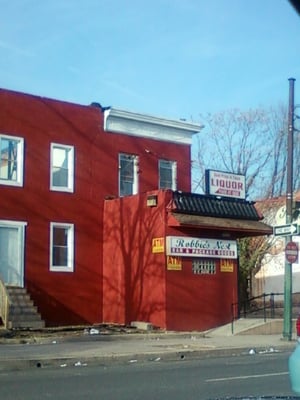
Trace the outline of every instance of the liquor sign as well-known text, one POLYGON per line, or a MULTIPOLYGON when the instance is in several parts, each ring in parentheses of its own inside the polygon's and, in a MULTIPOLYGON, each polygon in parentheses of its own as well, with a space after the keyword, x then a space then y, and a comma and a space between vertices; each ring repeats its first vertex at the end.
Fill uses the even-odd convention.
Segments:
POLYGON ((228 197, 241 199, 245 199, 246 195, 245 188, 245 176, 236 174, 219 171, 213 170, 205 170, 205 176, 206 194, 224 197, 228 197))
POLYGON ((166 239, 166 254, 170 255, 186 257, 203 257, 212 258, 237 259, 237 246, 236 241, 231 240, 213 239, 187 237, 171 236, 167 236, 166 239))

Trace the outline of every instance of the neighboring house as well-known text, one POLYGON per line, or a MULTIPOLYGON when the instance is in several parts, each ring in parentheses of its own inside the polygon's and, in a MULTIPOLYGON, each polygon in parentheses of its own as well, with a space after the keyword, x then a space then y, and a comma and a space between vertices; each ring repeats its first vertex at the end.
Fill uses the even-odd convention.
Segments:
POLYGON ((271 234, 271 229, 260 221, 260 216, 252 203, 191 194, 191 137, 201 129, 200 125, 104 107, 96 103, 84 106, 1 89, 0 94, 0 276, 6 287, 24 288, 30 295, 48 326, 78 324, 92 324, 105 322, 128 323, 134 320, 145 320, 166 329, 206 329, 230 321, 232 314, 232 304, 237 302, 237 251, 235 239, 239 237, 271 234))
MULTIPOLYGON (((268 238, 271 246, 263 258, 259 269, 255 274, 252 280, 252 291, 251 296, 259 296, 265 293, 268 294, 273 293, 284 294, 284 283, 285 265, 286 261, 285 256, 285 250, 286 242, 289 238, 285 236, 275 236, 273 235, 268 238)), ((262 211, 268 224, 274 227, 286 225, 286 196, 276 197, 277 198, 267 199, 259 202, 259 207, 262 211)), ((300 292, 300 260, 296 263, 292 264, 292 287, 293 293, 300 292)), ((292 223, 300 225, 300 216, 298 208, 295 203, 295 209, 293 214, 292 223)), ((294 201, 297 204, 300 199, 300 192, 294 194, 294 201)), ((297 234, 293 237, 293 241, 299 243, 300 247, 300 236, 297 234)), ((276 299, 281 299, 277 295, 276 299)))

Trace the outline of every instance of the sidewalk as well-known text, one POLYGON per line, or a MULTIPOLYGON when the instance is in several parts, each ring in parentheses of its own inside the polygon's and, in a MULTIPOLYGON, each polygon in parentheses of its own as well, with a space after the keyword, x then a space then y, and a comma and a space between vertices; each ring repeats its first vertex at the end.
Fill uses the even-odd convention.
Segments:
POLYGON ((0 371, 9 370, 15 370, 27 368, 64 367, 76 366, 81 367, 88 365, 104 365, 115 363, 157 362, 159 361, 193 359, 218 356, 250 354, 285 351, 292 352, 296 345, 296 337, 291 341, 283 340, 282 335, 231 335, 224 332, 224 327, 221 333, 216 331, 185 333, 165 332, 155 331, 134 333, 130 332, 117 333, 103 332, 97 329, 92 328, 73 331, 57 332, 59 331, 28 332, 17 338, 7 338, 0 334, 0 371))

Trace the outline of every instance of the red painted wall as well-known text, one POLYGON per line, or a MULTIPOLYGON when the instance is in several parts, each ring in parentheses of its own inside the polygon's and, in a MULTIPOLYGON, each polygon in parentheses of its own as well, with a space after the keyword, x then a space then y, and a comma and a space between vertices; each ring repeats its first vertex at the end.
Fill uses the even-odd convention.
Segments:
POLYGON ((101 262, 101 251, 98 244, 102 234, 101 223, 101 202, 103 194, 90 184, 94 181, 99 183, 100 179, 93 160, 101 158, 102 149, 94 145, 101 133, 102 115, 97 108, 80 106, 7 91, 0 90, 0 133, 24 137, 24 187, 11 187, 0 184, 0 219, 6 219, 26 221, 25 264, 25 284, 46 321, 48 325, 69 323, 74 324, 86 322, 100 322, 102 318, 101 290, 102 286, 101 262), (56 272, 49 272, 50 221, 75 223, 75 264, 74 273, 56 272), (67 193, 50 191, 50 142, 72 145, 75 147, 75 193, 67 193))
POLYGON ((190 259, 188 260, 183 259, 183 266, 181 271, 167 271, 167 294, 166 298, 167 320, 167 326, 169 330, 183 331, 196 330, 203 331, 228 323, 232 320, 231 308, 231 304, 237 302, 237 279, 236 264, 233 272, 220 272, 220 266, 218 261, 217 266, 217 271, 215 275, 195 274, 192 271, 192 263, 190 259))
MULTIPOLYGON (((198 330, 202 331, 231 322, 232 318, 232 304, 238 302, 238 295, 237 291, 238 283, 237 260, 231 260, 234 264, 234 268, 233 272, 221 272, 220 265, 220 259, 215 259, 217 262, 216 274, 194 274, 192 270, 192 259, 188 257, 182 257, 182 271, 176 271, 169 270, 166 274, 166 295, 167 325, 169 330, 198 330)), ((205 238, 219 238, 218 233, 211 230, 196 229, 183 227, 173 228, 167 226, 167 235, 172 236, 181 236, 205 238)))
MULTIPOLYGON (((37 305, 47 325, 60 325, 103 322, 102 299, 103 276, 102 265, 103 257, 102 240, 109 236, 106 224, 103 234, 103 216, 104 200, 106 196, 118 196, 118 154, 121 152, 138 155, 139 159, 139 192, 156 189, 158 185, 158 159, 163 158, 177 161, 178 189, 189 192, 191 187, 190 170, 190 146, 105 132, 103 128, 103 114, 99 107, 78 105, 0 89, 0 133, 24 137, 24 187, 0 186, 0 219, 22 221, 27 221, 25 248, 25 284, 37 305), (75 267, 73 273, 49 272, 49 234, 51 221, 75 224, 75 267), (74 193, 67 193, 50 191, 50 142, 75 146, 75 185, 74 193)), ((147 285, 142 295, 156 296, 159 305, 166 289, 153 287, 151 291, 147 285)), ((144 243, 138 240, 138 233, 144 228, 143 221, 138 221, 139 231, 135 232, 136 243, 143 249, 144 243)), ((164 272, 150 264, 149 270, 158 275, 156 281, 164 272)), ((164 317, 161 308, 154 311, 163 322, 164 317)), ((143 306, 145 319, 152 311, 143 306)), ((137 312, 135 310, 130 313, 134 316, 137 312)), ((131 214, 123 218, 132 218, 131 214)), ((142 296, 139 291, 135 296, 142 296)))
POLYGON ((170 191, 158 191, 158 207, 149 208, 146 204, 147 195, 136 196, 129 198, 110 200, 105 203, 104 249, 103 290, 104 295, 103 308, 103 317, 105 322, 124 323, 129 323, 136 320, 150 322, 155 326, 171 330, 181 331, 198 330, 203 331, 230 322, 232 317, 231 312, 231 304, 237 302, 237 281, 236 260, 233 272, 221 272, 218 260, 216 275, 195 275, 192 270, 192 263, 190 258, 182 257, 182 270, 168 270, 164 253, 152 254, 152 239, 157 237, 174 236, 209 237, 207 232, 182 227, 178 229, 167 227, 167 207, 170 202, 172 195, 170 191))
POLYGON ((104 209, 104 245, 103 290, 103 316, 104 322, 124 323, 128 324, 133 321, 145 321, 150 322, 157 326, 166 327, 166 321, 165 300, 166 296, 165 269, 165 258, 164 253, 152 254, 152 238, 165 236, 165 214, 164 191, 158 194, 160 203, 159 207, 146 207, 147 196, 145 194, 119 199, 106 201, 104 209))

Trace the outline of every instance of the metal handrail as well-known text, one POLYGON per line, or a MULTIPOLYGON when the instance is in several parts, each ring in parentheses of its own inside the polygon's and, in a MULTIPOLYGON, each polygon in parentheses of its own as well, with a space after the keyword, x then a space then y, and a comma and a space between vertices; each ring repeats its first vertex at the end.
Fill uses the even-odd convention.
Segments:
MULTIPOLYGON (((232 319, 232 326, 231 330, 233 335, 234 327, 234 321, 238 319, 243 315, 244 318, 256 312, 262 311, 263 315, 264 323, 267 319, 267 310, 270 310, 270 317, 271 319, 275 318, 275 308, 279 308, 275 300, 277 295, 283 297, 285 293, 264 293, 261 295, 250 298, 247 300, 242 302, 232 303, 231 307, 232 319), (255 307, 252 306, 255 305, 255 307)), ((295 292, 292 296, 300 295, 300 292, 295 292)), ((298 305, 300 308, 300 303, 295 304, 293 301, 293 305, 298 305)))

